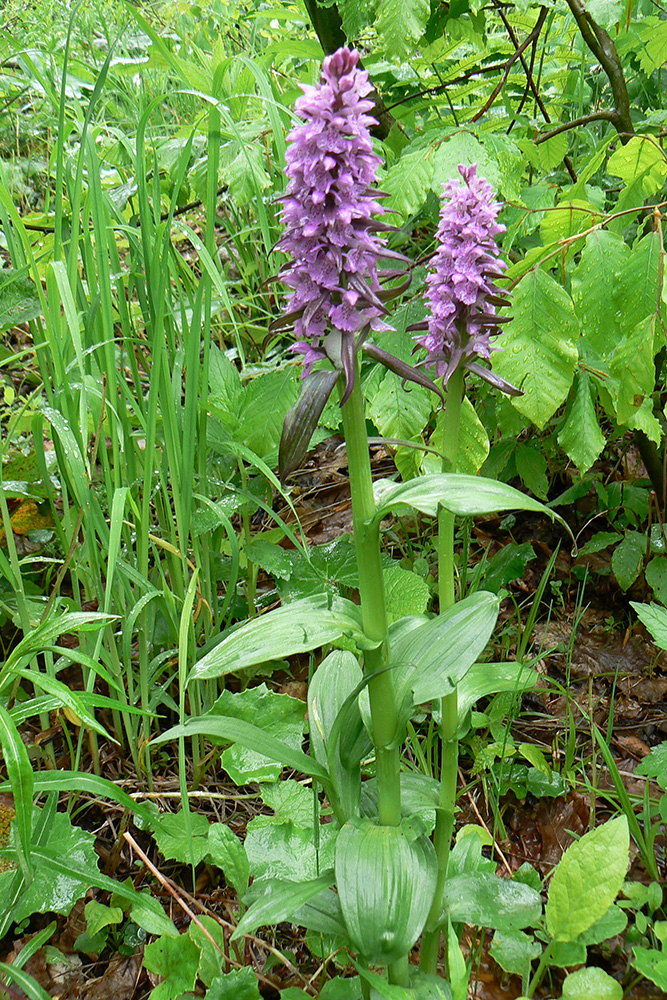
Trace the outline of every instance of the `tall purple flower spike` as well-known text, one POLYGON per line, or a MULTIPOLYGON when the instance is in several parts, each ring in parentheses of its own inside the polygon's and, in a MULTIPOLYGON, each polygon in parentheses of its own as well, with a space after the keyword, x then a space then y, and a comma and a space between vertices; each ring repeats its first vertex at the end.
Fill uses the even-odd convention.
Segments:
POLYGON ((346 399, 352 390, 356 334, 388 329, 380 318, 385 312, 377 269, 378 258, 405 259, 386 248, 385 241, 376 235, 379 230, 392 228, 373 221, 373 215, 384 214, 376 193, 371 190, 381 159, 374 153, 369 128, 376 122, 368 113, 374 106, 366 97, 372 91, 367 72, 358 68, 359 53, 342 47, 324 60, 320 86, 303 87, 304 95, 298 99, 294 109, 303 122, 290 131, 286 156, 286 172, 290 180, 283 201, 282 215, 286 230, 277 247, 293 259, 282 268, 279 279, 294 289, 287 298, 288 311, 272 328, 285 328, 293 324, 297 342, 291 349, 303 355, 303 378, 309 376, 316 360, 328 358, 346 374, 346 399))
POLYGON ((494 349, 490 338, 499 334, 501 323, 509 322, 509 318, 496 316, 496 307, 510 304, 507 294, 496 287, 495 280, 501 277, 506 265, 499 257, 500 251, 494 238, 506 229, 496 221, 501 206, 495 201, 491 184, 476 175, 477 166, 462 166, 458 168, 465 184, 451 181, 445 185, 437 235, 439 245, 432 259, 425 296, 430 306, 431 316, 410 329, 428 331, 414 340, 427 351, 426 365, 434 367, 438 376, 442 376, 445 384, 460 364, 480 375, 495 386, 513 394, 521 393, 476 362, 476 358, 489 359, 494 349))

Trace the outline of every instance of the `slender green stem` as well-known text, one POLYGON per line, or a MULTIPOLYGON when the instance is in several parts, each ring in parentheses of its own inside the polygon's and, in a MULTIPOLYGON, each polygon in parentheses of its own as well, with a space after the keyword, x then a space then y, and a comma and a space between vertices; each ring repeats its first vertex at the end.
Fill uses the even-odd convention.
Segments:
MULTIPOLYGON (((435 894, 422 940, 420 963, 422 970, 432 974, 436 973, 441 934, 440 928, 436 925, 440 916, 453 830, 457 782, 458 752, 458 702, 456 688, 441 699, 441 765, 439 806, 433 840, 438 862, 438 875, 435 894)), ((439 601, 441 614, 455 604, 454 532, 455 518, 451 512, 440 507, 438 518, 439 601)), ((444 460, 443 467, 445 472, 455 472, 459 448, 460 422, 464 388, 464 372, 460 367, 452 376, 448 386, 445 410, 444 460)))
MULTIPOLYGON (((358 566, 363 629, 366 637, 379 645, 364 653, 364 669, 367 674, 373 674, 385 667, 388 661, 387 622, 379 540, 379 526, 371 524, 376 510, 373 492, 368 442, 358 360, 357 358, 354 388, 349 399, 342 407, 343 425, 346 442, 352 501, 354 535, 358 566)), ((381 825, 399 826, 401 818, 400 787, 400 759, 397 715, 392 674, 387 670, 372 679, 368 685, 371 710, 378 790, 378 820, 381 825)), ((408 986, 408 955, 389 967, 389 981, 397 985, 408 986)))

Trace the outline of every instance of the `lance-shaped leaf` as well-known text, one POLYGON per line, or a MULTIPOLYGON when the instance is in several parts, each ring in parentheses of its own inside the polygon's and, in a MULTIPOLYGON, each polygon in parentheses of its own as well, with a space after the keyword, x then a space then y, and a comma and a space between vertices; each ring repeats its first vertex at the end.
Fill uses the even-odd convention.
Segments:
POLYGON ((354 818, 342 828, 337 838, 335 863, 336 881, 344 919, 352 942, 367 960, 382 965, 390 964, 408 953, 424 927, 435 891, 437 876, 437 861, 433 845, 424 835, 412 839, 401 827, 379 826, 367 819, 354 818))
POLYGON ((557 520, 571 533, 564 520, 547 506, 506 484, 482 477, 459 474, 433 474, 420 477, 400 485, 385 479, 378 480, 374 485, 377 508, 375 519, 380 520, 395 508, 406 505, 430 516, 436 516, 439 505, 460 516, 471 516, 508 510, 528 510, 546 514, 552 520, 557 520))
POLYGON ((231 940, 235 940, 253 932, 261 926, 278 923, 291 919, 299 909, 332 885, 333 881, 333 871, 328 871, 316 879, 304 882, 296 882, 274 879, 268 880, 263 895, 253 901, 240 921, 233 934, 231 940))
POLYGON ((439 388, 426 374, 372 343, 368 343, 364 345, 364 352, 374 360, 380 363, 405 381, 411 381, 424 387, 436 393, 444 403, 444 396, 439 388))
POLYGON ((482 653, 491 636, 498 616, 499 602, 496 596, 488 592, 480 591, 459 602, 439 616, 408 632, 392 643, 390 657, 392 664, 401 667, 410 666, 415 669, 405 675, 405 683, 410 686, 414 694, 414 703, 419 704, 449 694, 482 653))
POLYGON ((364 639, 359 608, 350 601, 321 594, 294 601, 246 622, 223 634, 220 641, 194 665, 189 679, 212 679, 262 663, 309 651, 335 641, 345 634, 351 635, 363 646, 364 639))
POLYGON ((279 472, 282 480, 299 467, 308 450, 309 444, 320 417, 341 372, 339 371, 320 370, 312 373, 304 382, 301 394, 296 404, 287 414, 284 421, 279 451, 279 472))
POLYGON ((173 727, 152 740, 151 744, 157 744, 182 737, 189 737, 199 734, 205 736, 214 742, 227 743, 237 743, 261 754, 274 761, 315 778, 321 782, 325 788, 329 788, 329 777, 325 769, 318 764, 315 759, 266 732, 263 728, 233 717, 209 713, 200 717, 188 719, 184 724, 173 727))

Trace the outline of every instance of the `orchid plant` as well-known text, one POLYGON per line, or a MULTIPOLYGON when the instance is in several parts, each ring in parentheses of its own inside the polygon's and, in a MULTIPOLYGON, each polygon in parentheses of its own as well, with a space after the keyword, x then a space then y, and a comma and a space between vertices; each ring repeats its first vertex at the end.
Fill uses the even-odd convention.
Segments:
MULTIPOLYGON (((319 86, 307 87, 295 107, 300 121, 289 135, 286 171, 289 181, 283 201, 284 234, 277 246, 288 258, 277 277, 289 287, 285 312, 274 328, 295 328, 294 352, 302 356, 303 390, 284 424, 280 460, 283 478, 300 463, 328 397, 338 385, 347 453, 361 605, 327 595, 297 600, 230 631, 194 665, 190 678, 213 678, 268 660, 337 644, 316 667, 309 690, 310 755, 295 749, 260 727, 224 713, 219 706, 159 736, 158 742, 202 733, 214 741, 239 743, 310 776, 327 798, 337 830, 333 866, 307 882, 272 879, 252 885, 235 937, 284 919, 342 938, 355 955, 365 997, 380 981, 369 966, 387 967, 389 982, 405 991, 419 989, 437 971, 442 929, 457 919, 448 873, 456 794, 457 742, 473 701, 507 686, 508 674, 477 662, 492 635, 498 612, 498 597, 482 591, 455 601, 454 517, 521 508, 555 515, 538 502, 501 483, 456 472, 459 423, 466 371, 509 393, 517 392, 485 366, 504 318, 497 313, 509 300, 496 284, 504 268, 495 239, 502 229, 490 186, 470 167, 460 167, 463 185, 449 184, 444 193, 436 251, 426 286, 430 315, 416 332, 417 349, 426 348, 426 360, 411 366, 380 349, 371 339, 390 322, 389 302, 407 288, 407 259, 387 247, 380 192, 373 188, 381 162, 370 137, 371 86, 356 52, 343 47, 325 59, 319 86), (361 355, 437 393, 446 406, 446 451, 442 472, 404 482, 372 481, 360 371, 361 355), (412 615, 387 626, 379 527, 385 516, 407 507, 439 521, 440 615, 412 615), (443 754, 440 782, 402 770, 401 753, 408 721, 417 707, 429 702, 440 709, 443 754), (423 933, 421 970, 409 965, 410 951, 423 933), (434 838, 425 816, 436 815, 434 838)), ((449 978, 462 980, 456 937, 448 936, 449 978)), ((516 688, 531 686, 530 672, 519 665, 508 679, 516 688)))

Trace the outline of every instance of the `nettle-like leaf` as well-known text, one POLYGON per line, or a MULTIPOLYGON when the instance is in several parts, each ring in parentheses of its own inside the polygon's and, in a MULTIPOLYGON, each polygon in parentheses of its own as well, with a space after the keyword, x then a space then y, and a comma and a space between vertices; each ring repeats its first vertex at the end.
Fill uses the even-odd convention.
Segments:
POLYGON ((386 206, 406 219, 417 212, 421 207, 432 185, 434 166, 434 149, 430 147, 418 149, 413 151, 408 146, 408 151, 390 168, 382 182, 382 187, 390 196, 386 206))
MULTIPOLYGON (((412 386, 408 392, 403 386, 400 379, 391 372, 387 372, 369 406, 367 414, 382 435, 389 438, 417 442, 421 442, 423 430, 431 414, 431 401, 428 391, 418 386, 412 386)), ((396 466, 404 479, 410 478, 418 469, 422 453, 409 448, 398 447, 395 457, 396 466)))
POLYGON ((564 422, 558 435, 558 443, 582 474, 590 469, 601 453, 605 445, 605 438, 598 423, 589 375, 583 371, 578 371, 575 376, 574 393, 566 412, 564 422))
POLYGON ((624 7, 620 0, 587 0, 586 9, 592 18, 602 27, 607 30, 611 29, 616 24, 623 19, 625 11, 624 7))
POLYGON ((525 275, 515 289, 513 301, 513 321, 506 326, 502 341, 503 350, 493 354, 493 368, 500 376, 524 390, 524 395, 512 400, 513 405, 541 429, 568 396, 578 358, 577 341, 579 331, 572 302, 566 291, 547 273, 537 268, 525 275))
POLYGON ((430 13, 430 5, 428 0, 380 0, 374 25, 380 45, 389 58, 404 59, 411 55, 425 29, 430 13))
POLYGON ((555 940, 561 942, 573 942, 606 913, 623 885, 628 865, 629 837, 628 824, 625 816, 619 816, 586 834, 565 852, 551 880, 545 914, 548 931, 555 940))
POLYGON ((647 76, 651 76, 654 71, 660 68, 667 60, 667 22, 650 16, 644 18, 639 24, 634 23, 633 28, 641 41, 636 50, 636 55, 642 70, 647 76))
MULTIPOLYGON (((305 707, 302 702, 287 695, 268 690, 265 683, 241 692, 224 691, 211 710, 211 715, 232 716, 242 721, 253 722, 261 721, 263 730, 296 750, 301 748, 305 723, 305 707)), ((244 785, 251 781, 268 782, 277 781, 282 770, 281 765, 270 760, 260 753, 235 743, 222 754, 221 763, 237 785, 244 785)))

